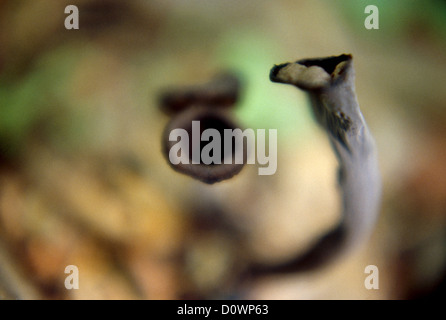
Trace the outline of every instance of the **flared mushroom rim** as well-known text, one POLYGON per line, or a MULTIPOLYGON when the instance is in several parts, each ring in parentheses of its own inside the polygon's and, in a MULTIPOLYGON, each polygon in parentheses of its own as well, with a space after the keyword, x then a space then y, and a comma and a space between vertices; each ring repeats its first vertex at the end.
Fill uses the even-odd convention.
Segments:
POLYGON ((279 83, 292 84, 304 90, 314 91, 324 89, 342 82, 348 75, 353 73, 351 66, 353 58, 351 54, 340 54, 342 55, 324 58, 302 59, 295 62, 276 65, 270 70, 270 81, 279 83))

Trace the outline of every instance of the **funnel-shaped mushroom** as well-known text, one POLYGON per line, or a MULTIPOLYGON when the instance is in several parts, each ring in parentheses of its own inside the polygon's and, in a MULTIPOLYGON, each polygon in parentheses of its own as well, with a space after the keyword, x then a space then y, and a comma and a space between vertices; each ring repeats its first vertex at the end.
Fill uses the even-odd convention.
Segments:
POLYGON ((239 95, 240 84, 237 78, 231 75, 222 75, 204 85, 167 91, 161 98, 161 110, 173 117, 165 128, 162 138, 162 147, 163 153, 172 168, 177 171, 209 184, 229 179, 240 172, 246 162, 246 145, 241 146, 242 150, 236 150, 236 145, 233 137, 229 137, 226 133, 229 129, 232 132, 239 127, 232 118, 229 111, 235 103, 239 95), (212 154, 213 161, 202 160, 204 151, 212 154), (238 161, 235 157, 237 151, 243 153, 242 161, 238 161), (211 131, 214 133, 213 137, 202 138, 203 134, 211 131), (184 134, 187 138, 183 139, 175 134, 179 132, 184 134), (178 161, 171 161, 173 156, 178 161), (208 148, 210 144, 214 144, 212 148, 208 148))
POLYGON ((308 251, 282 264, 273 266, 255 265, 248 272, 251 276, 275 273, 286 273, 310 270, 323 266, 337 257, 362 244, 367 240, 374 228, 379 211, 381 186, 376 149, 374 141, 361 112, 357 101, 354 84, 355 75, 351 55, 344 54, 339 56, 302 60, 292 63, 287 63, 274 66, 270 73, 270 81, 294 85, 308 93, 315 118, 328 135, 331 143, 340 165, 338 177, 342 195, 342 218, 338 225, 317 241, 308 251))

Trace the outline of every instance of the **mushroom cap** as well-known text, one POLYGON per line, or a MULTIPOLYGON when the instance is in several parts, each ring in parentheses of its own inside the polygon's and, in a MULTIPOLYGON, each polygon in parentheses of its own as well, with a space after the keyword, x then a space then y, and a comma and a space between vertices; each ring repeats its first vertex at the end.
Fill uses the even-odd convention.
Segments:
MULTIPOLYGON (((206 183, 211 184, 231 178, 240 172, 246 162, 247 157, 246 152, 246 144, 243 145, 243 164, 235 164, 233 158, 230 164, 223 163, 223 158, 220 164, 205 164, 200 162, 199 164, 192 164, 190 154, 182 154, 181 158, 185 159, 188 158, 188 163, 173 164, 169 158, 169 153, 172 147, 179 142, 169 140, 170 133, 175 129, 185 129, 189 134, 189 143, 188 150, 191 150, 192 136, 191 137, 192 121, 200 121, 200 139, 201 137, 201 132, 206 129, 213 128, 218 130, 222 134, 224 129, 234 129, 239 128, 226 112, 221 109, 210 108, 207 106, 192 106, 172 118, 165 128, 162 138, 162 144, 163 154, 172 168, 178 172, 182 173, 206 183)), ((225 144, 221 138, 221 145, 225 144)), ((200 146, 200 156, 202 148, 200 146)))

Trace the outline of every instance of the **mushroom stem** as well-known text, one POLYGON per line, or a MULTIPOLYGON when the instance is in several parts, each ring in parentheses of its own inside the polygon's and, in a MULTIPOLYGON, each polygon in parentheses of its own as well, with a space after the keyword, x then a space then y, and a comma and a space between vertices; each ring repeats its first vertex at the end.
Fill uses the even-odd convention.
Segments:
POLYGON ((310 270, 323 266, 367 241, 373 231, 379 211, 381 188, 381 183, 376 150, 374 140, 361 113, 357 100, 354 83, 355 74, 352 62, 352 55, 345 55, 316 59, 307 59, 274 66, 270 72, 270 81, 294 85, 308 93, 315 118, 328 135, 333 149, 339 162, 338 180, 342 195, 342 217, 338 225, 314 243, 312 247, 304 253, 282 264, 273 266, 257 265, 253 266, 249 273, 251 276, 278 273, 282 274, 310 270))

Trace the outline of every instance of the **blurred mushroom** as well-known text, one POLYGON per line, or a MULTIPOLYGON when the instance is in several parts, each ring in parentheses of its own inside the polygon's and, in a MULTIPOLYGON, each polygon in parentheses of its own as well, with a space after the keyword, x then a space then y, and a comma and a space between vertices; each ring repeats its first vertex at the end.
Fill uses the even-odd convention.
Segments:
POLYGON ((235 159, 236 149, 233 136, 229 142, 223 131, 227 129, 233 130, 239 127, 231 117, 230 112, 238 98, 240 84, 238 79, 231 75, 223 75, 204 85, 185 88, 175 89, 165 92, 161 97, 160 107, 162 111, 173 117, 166 126, 162 138, 162 150, 165 157, 172 168, 177 171, 209 184, 229 179, 240 172, 246 161, 246 146, 243 144, 243 160, 240 164, 235 159), (212 153, 218 151, 217 160, 206 164, 200 156, 207 143, 201 140, 202 133, 208 129, 215 129, 221 138, 218 150, 213 149, 212 153), (186 142, 182 139, 178 142, 172 140, 171 134, 176 129, 180 129, 189 137, 186 142), (181 143, 186 145, 180 145, 181 152, 174 152, 176 156, 181 153, 179 163, 173 163, 170 158, 174 146, 181 143), (228 144, 232 145, 231 149, 225 148, 228 144))

